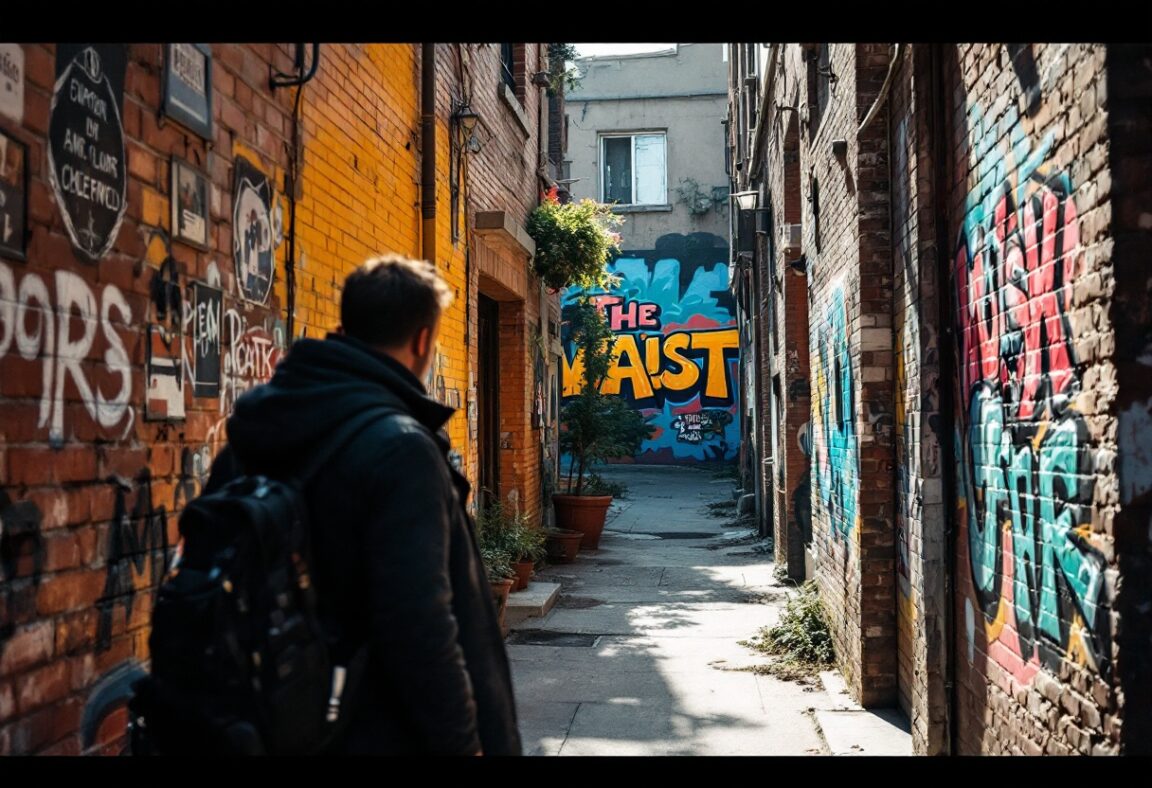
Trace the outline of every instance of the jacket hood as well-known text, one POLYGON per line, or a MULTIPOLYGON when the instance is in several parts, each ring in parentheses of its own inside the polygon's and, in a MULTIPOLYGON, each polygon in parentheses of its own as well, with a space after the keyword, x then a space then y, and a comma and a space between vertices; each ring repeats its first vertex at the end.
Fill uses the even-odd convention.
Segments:
POLYGON ((297 341, 275 371, 271 380, 239 397, 227 425, 228 438, 234 452, 244 465, 269 469, 297 463, 322 444, 343 423, 370 408, 383 406, 412 416, 435 434, 455 411, 428 396, 425 387, 414 374, 398 362, 378 352, 357 339, 330 333, 325 340, 303 339, 297 341))

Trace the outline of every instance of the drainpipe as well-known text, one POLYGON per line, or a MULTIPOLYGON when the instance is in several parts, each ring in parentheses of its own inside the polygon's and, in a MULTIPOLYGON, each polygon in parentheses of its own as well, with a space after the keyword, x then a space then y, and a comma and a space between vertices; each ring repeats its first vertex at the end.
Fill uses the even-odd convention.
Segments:
POLYGON ((857 136, 861 135, 876 117, 886 98, 890 88, 894 74, 896 65, 902 54, 902 44, 897 43, 891 57, 885 80, 877 97, 869 111, 858 128, 857 136))
MULTIPOLYGON (((943 294, 939 299, 939 381, 945 381, 939 387, 940 419, 945 425, 950 424, 955 409, 953 377, 956 373, 956 338, 953 329, 950 292, 951 260, 946 203, 949 183, 950 142, 946 135, 948 106, 944 69, 944 44, 930 44, 931 101, 931 130, 934 185, 933 192, 937 257, 937 292, 943 294)), ((955 611, 955 576, 953 559, 957 549, 956 499, 957 481, 953 462, 945 461, 942 465, 943 499, 945 503, 943 511, 946 540, 944 606, 946 639, 945 686, 949 707, 945 716, 947 754, 958 754, 957 712, 959 700, 956 676, 957 668, 958 623, 955 611)), ((954 431, 946 427, 939 432, 940 453, 943 458, 955 457, 954 431)))
POLYGON ((435 111, 436 107, 435 79, 436 75, 435 43, 423 43, 422 48, 422 67, 421 71, 422 89, 421 154, 422 232, 422 258, 435 263, 436 199, 435 111))

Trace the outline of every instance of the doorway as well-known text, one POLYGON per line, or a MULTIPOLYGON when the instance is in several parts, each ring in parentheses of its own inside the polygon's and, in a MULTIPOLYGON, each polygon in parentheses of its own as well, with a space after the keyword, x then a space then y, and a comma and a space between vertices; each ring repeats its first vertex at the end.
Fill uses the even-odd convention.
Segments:
POLYGON ((499 302, 479 293, 478 312, 479 327, 478 340, 479 361, 477 394, 478 400, 478 435, 480 488, 478 497, 481 511, 486 510, 491 503, 499 499, 499 385, 499 302))

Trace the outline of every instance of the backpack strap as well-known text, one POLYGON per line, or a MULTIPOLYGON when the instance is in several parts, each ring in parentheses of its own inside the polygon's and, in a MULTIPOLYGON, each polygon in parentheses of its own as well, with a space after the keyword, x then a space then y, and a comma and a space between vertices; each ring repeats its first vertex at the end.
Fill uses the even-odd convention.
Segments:
POLYGON ((392 408, 383 406, 375 406, 356 415, 343 424, 328 441, 323 442, 310 458, 291 478, 302 488, 309 484, 313 477, 326 466, 329 461, 355 437, 370 425, 381 419, 400 412, 392 408))

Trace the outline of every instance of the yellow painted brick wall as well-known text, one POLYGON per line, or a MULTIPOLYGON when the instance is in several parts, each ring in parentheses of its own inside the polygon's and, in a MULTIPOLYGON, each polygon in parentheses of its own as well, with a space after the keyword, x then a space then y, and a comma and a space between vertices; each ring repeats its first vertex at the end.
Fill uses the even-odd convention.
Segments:
MULTIPOLYGON (((420 123, 420 47, 412 44, 329 45, 322 46, 322 59, 316 78, 305 86, 302 99, 302 195, 297 207, 296 335, 320 338, 339 324, 339 306, 344 278, 370 256, 393 251, 421 258, 420 123)), ((463 454, 466 468, 471 468, 464 397, 468 384, 467 353, 465 347, 465 261, 463 244, 451 243, 449 180, 448 119, 451 111, 446 83, 453 76, 441 62, 438 73, 436 146, 438 218, 435 261, 457 296, 441 322, 440 348, 432 394, 439 395, 441 376, 445 401, 462 407, 448 424, 453 446, 463 454)), ((277 284, 282 303, 288 303, 282 279, 277 284)))

